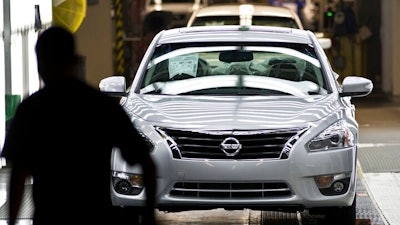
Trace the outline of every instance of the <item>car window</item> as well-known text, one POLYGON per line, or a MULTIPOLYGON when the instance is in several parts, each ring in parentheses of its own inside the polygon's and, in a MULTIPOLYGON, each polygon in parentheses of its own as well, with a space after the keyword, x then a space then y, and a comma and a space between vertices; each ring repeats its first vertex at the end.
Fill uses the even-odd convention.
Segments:
POLYGON ((239 25, 240 21, 238 16, 211 16, 207 17, 197 17, 193 23, 192 27, 193 26, 204 26, 223 25, 239 25))
POLYGON ((291 18, 279 17, 275 17, 269 16, 271 17, 261 16, 253 16, 252 20, 252 24, 254 25, 269 26, 273 26, 284 27, 295 28, 299 29, 298 25, 297 25, 296 21, 291 18))
POLYGON ((141 86, 140 93, 145 94, 190 95, 206 94, 221 95, 291 95, 300 96, 322 94, 328 93, 320 64, 317 59, 313 48, 308 45, 288 43, 269 45, 255 43, 247 45, 240 43, 191 43, 190 47, 186 44, 168 44, 157 47, 149 64, 141 86))
MULTIPOLYGON (((291 28, 295 28, 299 29, 298 25, 297 25, 296 21, 291 18, 280 17, 268 16, 253 16, 251 19, 251 25, 270 26, 287 27, 291 28)), ((240 20, 239 16, 207 16, 203 17, 197 17, 194 21, 192 25, 193 26, 202 26, 225 25, 240 25, 240 20)))

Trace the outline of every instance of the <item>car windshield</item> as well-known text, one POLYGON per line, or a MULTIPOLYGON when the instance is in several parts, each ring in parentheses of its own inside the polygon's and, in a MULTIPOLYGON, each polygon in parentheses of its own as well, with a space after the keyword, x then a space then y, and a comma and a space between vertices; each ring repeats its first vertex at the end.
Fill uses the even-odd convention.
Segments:
POLYGON ((152 58, 148 64, 146 73, 142 80, 139 92, 143 94, 189 95, 290 95, 299 96, 320 95, 328 93, 321 66, 312 46, 303 44, 287 43, 241 43, 182 43, 164 44, 157 47, 152 58))
MULTIPOLYGON (((292 28, 299 28, 296 23, 292 18, 279 17, 269 16, 252 16, 251 18, 251 22, 250 22, 252 25, 269 26, 287 27, 292 28)), ((240 25, 240 20, 239 16, 206 16, 204 17, 197 17, 194 22, 192 26, 203 26, 224 25, 240 25)))

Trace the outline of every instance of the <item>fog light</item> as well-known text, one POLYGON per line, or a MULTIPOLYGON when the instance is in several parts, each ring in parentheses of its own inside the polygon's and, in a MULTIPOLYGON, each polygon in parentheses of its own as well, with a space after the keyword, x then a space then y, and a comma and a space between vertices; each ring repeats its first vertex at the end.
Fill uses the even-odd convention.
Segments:
POLYGON ((336 195, 340 195, 346 193, 350 186, 351 173, 340 173, 338 174, 325 175, 315 176, 314 179, 319 190, 323 195, 331 196, 336 195))
POLYGON ((117 193, 124 194, 130 193, 129 192, 131 186, 129 182, 124 180, 121 181, 117 182, 116 186, 115 184, 115 189, 117 193))
POLYGON ((335 182, 332 186, 334 191, 337 192, 342 192, 345 186, 342 182, 338 181, 339 182, 335 182))
POLYGON ((144 188, 143 179, 144 178, 140 175, 129 174, 118 172, 113 172, 112 176, 112 180, 114 188, 115 191, 120 194, 129 195, 137 195, 141 193, 144 188))

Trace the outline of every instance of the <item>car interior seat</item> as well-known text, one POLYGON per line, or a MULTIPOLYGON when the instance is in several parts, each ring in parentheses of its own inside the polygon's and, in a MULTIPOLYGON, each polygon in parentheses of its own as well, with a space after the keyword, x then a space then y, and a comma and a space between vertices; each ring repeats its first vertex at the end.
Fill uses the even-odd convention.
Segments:
POLYGON ((279 78, 291 81, 299 81, 300 79, 300 74, 297 68, 294 64, 290 63, 275 63, 277 64, 273 64, 271 68, 269 73, 269 77, 272 77, 279 78))

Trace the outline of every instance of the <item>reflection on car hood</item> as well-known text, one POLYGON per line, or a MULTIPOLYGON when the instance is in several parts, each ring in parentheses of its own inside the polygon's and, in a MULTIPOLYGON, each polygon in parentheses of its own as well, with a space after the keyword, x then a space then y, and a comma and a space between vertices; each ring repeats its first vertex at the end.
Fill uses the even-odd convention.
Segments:
POLYGON ((123 105, 129 114, 133 114, 153 124, 163 126, 192 127, 214 129, 258 129, 301 125, 321 119, 339 108, 339 104, 335 95, 319 96, 311 96, 307 98, 291 97, 239 96, 177 96, 155 95, 134 95, 134 97, 123 105))

